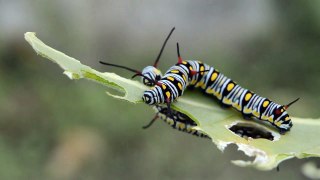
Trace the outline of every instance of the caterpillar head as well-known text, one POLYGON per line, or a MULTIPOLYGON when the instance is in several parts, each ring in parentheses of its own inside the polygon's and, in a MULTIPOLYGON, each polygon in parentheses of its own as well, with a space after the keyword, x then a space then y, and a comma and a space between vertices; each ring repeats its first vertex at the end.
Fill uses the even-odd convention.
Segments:
POLYGON ((290 117, 285 108, 285 106, 280 106, 276 108, 275 107, 274 114, 274 123, 278 128, 279 129, 281 134, 283 134, 288 131, 289 131, 292 126, 293 125, 290 117))
POLYGON ((275 117, 274 123, 279 129, 281 134, 283 134, 288 131, 289 131, 293 124, 289 115, 286 110, 288 109, 290 105, 291 105, 300 99, 298 98, 287 105, 281 106, 280 105, 274 109, 274 119, 275 117))
POLYGON ((154 86, 156 82, 157 82, 162 78, 162 74, 160 70, 153 66, 148 66, 144 68, 141 73, 144 76, 141 76, 141 79, 142 83, 146 85, 147 86, 154 86))
POLYGON ((145 91, 142 97, 142 99, 146 104, 151 105, 162 103, 164 102, 160 101, 164 98, 163 97, 159 97, 159 95, 162 95, 162 91, 160 87, 159 86, 155 86, 153 89, 145 91))
POLYGON ((171 35, 175 29, 173 27, 169 34, 165 40, 159 53, 155 61, 153 66, 148 66, 146 67, 141 71, 136 70, 125 66, 99 61, 100 63, 105 65, 112 66, 128 70, 135 73, 132 77, 133 78, 137 76, 141 76, 141 82, 147 86, 153 86, 160 80, 162 76, 161 72, 157 67, 159 61, 162 53, 167 42, 171 35))

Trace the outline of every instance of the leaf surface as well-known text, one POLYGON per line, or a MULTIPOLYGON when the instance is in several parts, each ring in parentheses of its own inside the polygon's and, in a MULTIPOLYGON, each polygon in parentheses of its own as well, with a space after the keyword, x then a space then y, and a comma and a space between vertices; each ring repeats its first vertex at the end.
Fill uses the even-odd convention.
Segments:
MULTIPOLYGON (((278 166, 279 163, 285 160, 296 157, 299 158, 316 157, 320 157, 320 142, 317 137, 320 137, 320 119, 309 119, 292 117, 293 125, 292 130, 284 135, 280 135, 276 130, 269 126, 258 122, 243 120, 241 114, 232 109, 223 109, 214 99, 214 97, 205 96, 200 93, 187 91, 178 101, 173 103, 173 108, 186 114, 198 123, 198 128, 210 136, 219 149, 223 151, 226 146, 233 143, 237 145, 239 150, 243 151, 246 155, 255 157, 254 161, 246 161, 240 160, 232 161, 234 164, 245 167, 252 166, 261 170, 270 170, 278 166), (249 138, 243 138, 228 129, 238 123, 244 123, 249 126, 261 129, 267 132, 271 132, 274 137, 273 141, 261 138, 257 139, 249 138)), ((38 54, 58 64, 63 69, 65 74, 71 79, 88 79, 119 91, 123 95, 116 95, 109 93, 108 94, 116 98, 124 100, 133 103, 143 103, 141 99, 143 92, 149 88, 138 82, 124 78, 113 73, 105 72, 103 73, 95 70, 88 66, 82 64, 77 60, 62 53, 48 46, 38 39, 33 32, 27 32, 24 37, 27 41, 38 54)))

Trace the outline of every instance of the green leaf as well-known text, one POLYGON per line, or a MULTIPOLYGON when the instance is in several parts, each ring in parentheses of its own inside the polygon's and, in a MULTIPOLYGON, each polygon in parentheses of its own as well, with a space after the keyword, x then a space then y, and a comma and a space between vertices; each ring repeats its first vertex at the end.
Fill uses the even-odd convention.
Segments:
MULTIPOLYGON (((245 167, 252 166, 261 170, 270 170, 276 167, 282 161, 295 157, 299 158, 316 157, 320 157, 320 142, 317 137, 320 137, 320 119, 306 119, 293 117, 292 120, 294 125, 291 131, 282 136, 275 129, 258 121, 259 122, 244 120, 238 111, 230 109, 224 109, 212 98, 189 91, 179 98, 177 102, 173 103, 173 108, 186 114, 197 122, 199 128, 210 136, 219 149, 223 151, 228 144, 236 144, 246 155, 255 157, 254 161, 247 161, 239 160, 233 161, 234 164, 245 167), (257 139, 241 137, 228 129, 238 123, 242 126, 249 126, 267 132, 271 132, 274 138, 273 141, 261 138, 257 139)), ((71 79, 78 79, 85 78, 99 83, 123 93, 123 95, 115 95, 108 93, 114 97, 134 103, 142 103, 141 97, 144 91, 147 87, 136 81, 130 80, 108 72, 102 73, 82 64, 77 60, 62 53, 46 45, 31 32, 26 32, 25 38, 36 52, 42 56, 58 64, 63 69, 65 74, 71 79)))

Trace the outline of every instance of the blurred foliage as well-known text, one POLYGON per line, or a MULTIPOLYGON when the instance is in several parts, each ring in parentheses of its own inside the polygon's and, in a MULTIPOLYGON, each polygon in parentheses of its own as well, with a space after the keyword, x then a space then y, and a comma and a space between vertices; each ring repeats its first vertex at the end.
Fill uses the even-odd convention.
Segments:
MULTIPOLYGON (((0 1, 1 12, 0 17, 0 154, 0 179, 41 179, 56 174, 53 178, 84 179, 161 179, 213 179, 259 179, 282 178, 301 179, 300 167, 306 160, 292 160, 285 162, 280 168, 280 172, 258 172, 253 169, 243 169, 230 164, 230 159, 238 159, 235 147, 230 147, 223 154, 205 140, 196 138, 173 130, 163 123, 159 122, 149 130, 140 129, 154 114, 143 105, 133 106, 106 96, 102 87, 88 82, 70 82, 64 75, 58 76, 61 70, 37 56, 23 39, 23 32, 34 31, 57 48, 101 70, 107 68, 98 65, 97 61, 102 59, 137 68, 141 68, 153 61, 167 32, 174 25, 177 29, 162 58, 161 69, 165 70, 176 61, 175 40, 182 44, 182 54, 185 59, 198 58, 214 66, 244 86, 281 103, 285 103, 297 97, 302 98, 289 112, 295 116, 310 117, 319 117, 318 104, 320 100, 319 42, 320 24, 319 1, 269 1, 267 14, 263 11, 253 14, 247 14, 253 8, 261 7, 258 2, 244 1, 243 3, 220 1, 200 3, 190 1, 173 3, 166 1, 156 3, 152 1, 143 3, 102 1, 49 1, 29 0, 27 1, 0 1), (69 157, 71 151, 78 164, 69 172, 59 172, 59 168, 63 170, 70 165, 65 162, 66 158, 58 158, 60 153, 67 152, 62 156, 69 157), (258 18, 260 13, 270 18, 260 23, 263 28, 253 28, 244 22, 249 18, 258 18), (59 38, 51 39, 51 34, 59 34, 59 38), (80 151, 75 150, 87 146, 93 147, 80 151), (237 19, 230 19, 229 16, 234 17, 238 11, 237 19)), ((113 71, 129 77, 129 73, 117 69, 113 71)))

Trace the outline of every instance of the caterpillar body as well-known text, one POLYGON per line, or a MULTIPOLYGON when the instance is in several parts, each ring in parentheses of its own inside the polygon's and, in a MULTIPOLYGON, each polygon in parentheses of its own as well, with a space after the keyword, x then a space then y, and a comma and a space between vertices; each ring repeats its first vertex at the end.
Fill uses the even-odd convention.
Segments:
POLYGON ((244 118, 247 119, 253 117, 260 120, 266 121, 278 129, 281 134, 283 134, 291 129, 293 125, 290 117, 286 110, 287 110, 289 106, 296 102, 299 98, 286 105, 280 105, 266 98, 260 96, 249 90, 242 87, 232 80, 221 73, 213 67, 196 60, 183 60, 180 55, 179 49, 179 45, 177 42, 178 63, 173 66, 162 76, 161 71, 157 68, 157 64, 168 39, 175 28, 173 28, 165 41, 157 58, 153 66, 146 66, 141 72, 127 67, 103 62, 101 62, 102 64, 114 66, 126 69, 136 73, 133 77, 138 76, 142 76, 142 81, 145 85, 153 87, 143 93, 142 99, 146 104, 153 105, 166 103, 167 105, 169 117, 172 111, 170 107, 171 103, 181 96, 187 87, 194 87, 202 89, 203 92, 207 94, 212 95, 218 99, 223 106, 230 106, 241 112, 244 118))
POLYGON ((143 127, 144 129, 150 127, 157 118, 158 120, 158 118, 162 120, 169 125, 174 129, 194 135, 198 137, 209 138, 210 140, 210 137, 202 131, 195 128, 197 125, 193 120, 183 113, 179 112, 180 111, 171 110, 171 112, 168 116, 168 108, 157 105, 156 105, 152 108, 156 111, 156 115, 151 122, 147 125, 143 127))
POLYGON ((191 60, 182 60, 168 70, 152 89, 145 91, 142 98, 144 102, 150 105, 172 102, 182 95, 186 87, 193 87, 200 88, 207 94, 215 96, 220 102, 222 104, 226 106, 231 106, 242 113, 246 119, 252 117, 252 116, 258 119, 270 122, 274 126, 282 133, 284 133, 292 128, 292 122, 290 117, 286 110, 290 105, 298 100, 298 99, 285 106, 275 103, 267 98, 262 97, 249 90, 242 87, 232 80, 221 73, 213 67, 210 66, 199 61, 191 60), (201 73, 194 73, 194 71, 199 72, 201 73))

